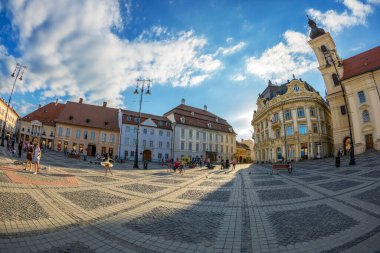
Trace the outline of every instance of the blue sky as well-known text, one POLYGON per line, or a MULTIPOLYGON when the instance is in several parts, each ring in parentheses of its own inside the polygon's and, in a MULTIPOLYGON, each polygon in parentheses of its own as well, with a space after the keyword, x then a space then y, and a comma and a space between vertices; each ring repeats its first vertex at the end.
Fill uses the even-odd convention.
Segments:
POLYGON ((315 20, 318 25, 331 33, 340 55, 343 59, 378 46, 380 39, 380 0, 370 0, 306 1, 297 0, 245 1, 163 0, 131 1, 71 0, 16 0, 8 1, 0 0, 0 96, 8 100, 13 79, 9 78, 17 62, 28 65, 24 81, 18 82, 11 103, 22 116, 37 108, 38 104, 45 104, 58 99, 62 102, 69 100, 76 101, 82 96, 87 103, 100 104, 106 100, 110 106, 138 110, 138 98, 133 92, 137 77, 152 78, 151 97, 143 96, 142 112, 162 115, 180 103, 182 97, 186 99, 186 104, 201 108, 206 104, 210 111, 228 120, 238 134, 237 138, 250 138, 250 122, 258 94, 264 90, 269 79, 278 84, 292 78, 292 73, 314 86, 321 94, 325 93, 322 77, 317 69, 316 60, 308 44, 307 14, 315 20))

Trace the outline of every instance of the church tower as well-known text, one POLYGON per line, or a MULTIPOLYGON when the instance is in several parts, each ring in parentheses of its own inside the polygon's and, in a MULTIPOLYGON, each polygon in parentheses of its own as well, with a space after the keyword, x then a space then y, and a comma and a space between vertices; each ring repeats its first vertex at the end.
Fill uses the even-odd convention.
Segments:
POLYGON ((319 65, 318 69, 320 70, 325 84, 327 95, 327 100, 329 104, 331 112, 333 127, 334 151, 335 155, 340 148, 347 154, 354 147, 350 146, 352 137, 350 133, 349 110, 349 106, 346 107, 347 103, 345 96, 345 91, 341 84, 341 80, 343 75, 343 67, 342 60, 337 53, 336 46, 330 34, 322 29, 317 27, 316 23, 313 20, 309 19, 308 23, 311 29, 309 36, 311 40, 307 42, 313 50, 317 58, 319 65))

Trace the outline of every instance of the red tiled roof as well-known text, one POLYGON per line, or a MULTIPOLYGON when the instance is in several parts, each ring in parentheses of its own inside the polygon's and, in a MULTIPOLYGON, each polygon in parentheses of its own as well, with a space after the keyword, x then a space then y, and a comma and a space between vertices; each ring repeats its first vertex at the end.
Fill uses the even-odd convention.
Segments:
POLYGON ((359 54, 351 57, 347 59, 343 60, 343 67, 344 71, 343 76, 341 80, 346 80, 350 78, 361 74, 379 69, 380 69, 380 46, 374 48, 359 54))
POLYGON ((174 114, 175 122, 186 125, 194 126, 196 127, 215 130, 218 131, 235 133, 231 125, 225 120, 221 118, 216 115, 211 113, 205 110, 182 104, 169 111, 163 115, 167 116, 173 113, 174 114), (185 123, 181 123, 181 119, 183 116, 185 119, 185 123), (211 123, 211 128, 208 127, 208 123, 211 123), (193 111, 194 117, 192 114, 193 111), (218 119, 218 121, 215 120, 218 119))
MULTIPOLYGON (((21 117, 19 115, 11 105, 9 108, 9 109, 15 113, 18 118, 21 117)), ((8 104, 3 98, 0 98, 0 102, 1 100, 5 105, 7 108, 8 104)))
POLYGON ((57 119, 56 122, 59 123, 82 126, 108 130, 113 131, 119 131, 118 120, 118 109, 114 108, 107 107, 87 104, 68 101, 65 106, 62 112, 57 119))
MULTIPOLYGON (((166 117, 155 115, 143 113, 141 113, 141 123, 150 118, 151 119, 152 119, 159 129, 160 128, 169 130, 173 129, 171 127, 171 123, 166 117), (164 123, 160 126, 159 122, 160 122, 164 123), (170 125, 168 127, 166 123, 170 123, 170 125)), ((134 119, 134 118, 139 116, 139 113, 137 112, 125 110, 122 110, 123 115, 122 119, 122 123, 125 124, 135 125, 139 124, 135 122, 134 119), (128 121, 128 116, 132 117, 130 121, 128 121)))
POLYGON ((23 121, 30 122, 36 120, 40 121, 42 124, 47 125, 54 126, 56 120, 62 111, 65 105, 60 103, 51 102, 51 103, 39 108, 20 119, 23 121))
POLYGON ((240 148, 248 150, 250 150, 250 147, 249 146, 245 144, 240 142, 236 142, 236 148, 240 148))

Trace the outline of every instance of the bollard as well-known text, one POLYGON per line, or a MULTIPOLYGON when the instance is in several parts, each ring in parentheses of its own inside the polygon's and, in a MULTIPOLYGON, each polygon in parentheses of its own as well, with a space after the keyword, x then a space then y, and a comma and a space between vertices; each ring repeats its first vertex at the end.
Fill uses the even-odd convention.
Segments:
POLYGON ((340 157, 336 157, 335 165, 336 167, 340 167, 340 157))

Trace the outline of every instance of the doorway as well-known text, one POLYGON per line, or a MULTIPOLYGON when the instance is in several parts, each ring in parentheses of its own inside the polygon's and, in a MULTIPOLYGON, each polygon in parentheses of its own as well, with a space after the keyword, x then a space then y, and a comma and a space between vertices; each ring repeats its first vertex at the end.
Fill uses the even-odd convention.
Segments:
POLYGON ((365 135, 366 150, 370 150, 374 148, 373 145, 373 136, 372 134, 369 134, 365 135))
POLYGON ((90 144, 88 144, 87 149, 87 156, 95 156, 96 154, 96 145, 90 144))
POLYGON ((143 153, 143 160, 151 161, 152 157, 150 156, 152 156, 152 152, 149 150, 144 150, 143 153))
POLYGON ((351 141, 350 137, 346 137, 344 140, 343 146, 344 148, 344 155, 347 155, 350 151, 351 145, 351 141))

